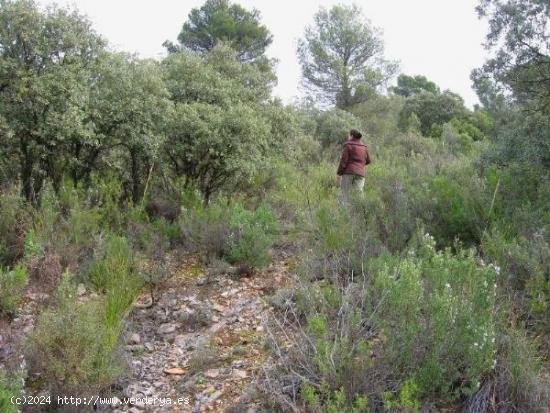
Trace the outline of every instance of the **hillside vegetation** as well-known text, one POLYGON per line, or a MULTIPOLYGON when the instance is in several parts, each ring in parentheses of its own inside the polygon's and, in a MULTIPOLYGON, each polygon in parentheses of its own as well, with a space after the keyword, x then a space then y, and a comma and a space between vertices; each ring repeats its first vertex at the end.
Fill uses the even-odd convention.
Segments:
POLYGON ((273 97, 276 63, 264 55, 273 38, 258 12, 224 0, 210 0, 190 13, 176 42, 166 41, 167 56, 158 62, 114 51, 77 10, 54 7, 42 10, 33 0, 0 0, 0 412, 147 410, 142 406, 107 406, 13 405, 12 396, 126 396, 132 369, 148 357, 163 357, 158 348, 171 348, 188 357, 177 333, 201 331, 187 367, 163 371, 188 380, 178 390, 192 398, 188 411, 339 412, 547 412, 550 405, 550 58, 549 35, 550 7, 546 1, 482 0, 476 12, 490 23, 486 43, 493 57, 481 68, 472 68, 471 78, 481 103, 470 110, 458 94, 440 87, 422 75, 399 74, 399 63, 385 59, 383 38, 355 5, 320 9, 297 46, 308 97, 290 106, 273 97), (340 151, 351 127, 360 130, 372 156, 363 193, 343 202, 335 177, 340 151), (251 376, 232 365, 233 376, 248 380, 245 399, 219 395, 224 403, 206 405, 195 396, 206 378, 218 378, 219 370, 252 348, 257 359, 251 376), (225 339, 214 329, 229 316, 212 316, 211 300, 225 300, 226 306, 240 306, 234 322, 253 326, 244 348, 233 348, 229 359, 219 357, 225 339), (141 324, 159 330, 157 348, 144 347, 132 332, 141 324), (166 320, 175 305, 181 332, 166 320), (247 291, 256 304, 240 300, 247 291))

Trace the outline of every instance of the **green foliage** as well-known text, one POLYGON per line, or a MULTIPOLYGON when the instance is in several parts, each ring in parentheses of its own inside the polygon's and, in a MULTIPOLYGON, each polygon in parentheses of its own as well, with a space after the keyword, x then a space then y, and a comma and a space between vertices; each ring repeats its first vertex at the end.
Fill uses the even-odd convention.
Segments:
POLYGON ((48 388, 54 395, 73 394, 92 396, 112 383, 121 372, 121 365, 111 339, 109 329, 105 322, 105 305, 101 299, 91 300, 81 303, 76 302, 76 292, 67 275, 60 286, 58 292, 58 308, 44 311, 39 317, 35 328, 29 337, 26 350, 31 370, 41 374, 48 388))
MULTIPOLYGON (((268 124, 270 128, 270 149, 267 155, 268 163, 265 167, 268 171, 260 170, 259 175, 263 172, 274 174, 270 176, 274 178, 275 172, 272 167, 273 164, 290 164, 296 167, 300 167, 318 159, 320 155, 320 147, 319 143, 312 134, 312 130, 315 126, 315 122, 310 113, 292 106, 283 106, 279 101, 274 101, 262 107, 262 113, 265 120, 268 124)), ((246 192, 246 188, 240 189, 246 192)))
POLYGON ((399 96, 387 96, 375 94, 366 101, 355 105, 348 110, 360 119, 363 126, 363 132, 367 132, 370 136, 367 139, 367 145, 371 139, 376 141, 383 140, 399 135, 399 131, 397 124, 398 115, 403 104, 404 99, 399 96))
POLYGON ((462 140, 467 142, 472 141, 479 141, 483 139, 484 135, 482 131, 474 124, 467 120, 462 120, 455 118, 453 118, 450 123, 461 136, 463 136, 462 140))
POLYGON ((37 205, 47 177, 57 188, 61 182, 66 159, 64 150, 73 137, 89 136, 85 107, 92 77, 90 71, 103 47, 103 41, 90 27, 90 22, 76 12, 56 7, 41 12, 34 2, 25 0, 18 1, 4 0, 0 4, 0 82, 2 92, 0 96, 0 115, 5 121, 10 131, 9 149, 19 158, 23 197, 37 205))
POLYGON ((170 141, 169 155, 176 166, 176 173, 183 174, 189 179, 193 180, 204 196, 205 202, 208 202, 213 194, 225 188, 230 188, 238 182, 242 184, 250 180, 266 153, 268 132, 266 125, 257 114, 252 107, 241 105, 235 105, 228 108, 208 104, 194 103, 177 106, 176 121, 173 126, 174 139, 170 141))
POLYGON ((21 300, 27 281, 27 271, 25 267, 21 265, 19 265, 10 270, 0 268, 0 313, 14 314, 21 300))
POLYGON ((328 394, 322 394, 323 392, 318 392, 313 386, 305 384, 301 389, 301 396, 307 406, 317 411, 329 413, 337 413, 345 411, 351 413, 369 413, 368 398, 365 396, 357 396, 352 403, 347 403, 344 393, 342 389, 334 391, 328 394), (326 397, 321 404, 320 400, 321 395, 326 397))
POLYGON ((467 112, 462 98, 458 95, 449 91, 445 91, 442 93, 437 93, 423 92, 416 94, 405 100, 404 105, 400 113, 398 122, 401 129, 406 130, 408 126, 408 121, 413 112, 419 118, 421 125, 420 129, 423 135, 428 136, 433 125, 442 125, 447 122, 456 117, 461 118, 465 116, 467 112))
POLYGON ((489 23, 489 31, 486 37, 487 44, 491 49, 496 50, 493 58, 489 59, 481 69, 476 69, 471 76, 478 79, 486 77, 492 79, 502 86, 512 91, 516 98, 523 104, 532 105, 533 109, 548 114, 548 104, 550 100, 550 81, 547 75, 550 68, 550 57, 548 47, 548 21, 550 17, 550 6, 547 2, 535 0, 527 0, 520 2, 509 0, 502 1, 490 0, 484 0, 479 2, 477 10, 479 16, 487 18, 489 23))
POLYGON ((0 374, 0 410, 4 413, 19 413, 19 410, 16 404, 12 403, 12 397, 21 397, 22 386, 20 382, 14 378, 10 377, 3 371, 0 374))
POLYGON ((143 281, 138 272, 137 262, 130 245, 126 238, 118 236, 109 235, 106 239, 100 254, 93 263, 90 272, 90 280, 99 291, 105 293, 105 325, 108 335, 109 345, 114 346, 117 342, 123 325, 121 324, 136 296, 143 285, 143 281))
POLYGON ((495 347, 494 312, 497 270, 491 266, 486 267, 477 263, 472 251, 463 250, 457 246, 456 256, 449 249, 436 252, 434 239, 427 234, 420 237, 418 248, 409 251, 408 256, 396 264, 383 267, 376 279, 377 296, 386 296, 379 324, 387 339, 385 352, 398 371, 415 371, 412 375, 420 396, 435 395, 452 400, 470 394, 478 388, 480 377, 493 367, 495 347), (422 357, 418 355, 419 347, 423 349, 422 357))
POLYGON ((169 92, 163 80, 160 65, 154 61, 140 60, 127 54, 103 54, 98 69, 99 79, 91 89, 90 104, 90 121, 94 126, 94 143, 79 149, 74 158, 87 161, 77 163, 73 169, 73 179, 90 179, 89 174, 95 169, 99 156, 108 151, 114 155, 114 168, 127 184, 129 193, 134 204, 141 200, 146 180, 163 144, 165 124, 170 117, 172 105, 169 100, 169 92))
POLYGON ((429 192, 433 199, 432 207, 435 215, 432 221, 435 234, 438 238, 442 240, 446 239, 448 243, 453 241, 453 237, 457 237, 461 240, 467 243, 475 243, 480 240, 484 222, 483 218, 485 205, 474 197, 476 194, 475 189, 470 193, 465 192, 462 180, 455 179, 451 176, 439 176, 432 179, 429 192))
MULTIPOLYGON (((272 38, 256 13, 224 0, 210 0, 190 13, 176 45, 161 63, 107 51, 104 42, 78 13, 55 6, 43 11, 31 0, 0 0, 0 267, 0 312, 10 315, 16 310, 29 275, 46 291, 54 289, 64 269, 77 275, 61 281, 56 304, 42 310, 26 350, 37 389, 54 393, 95 394, 112 383, 120 372, 118 349, 127 314, 146 277, 152 286, 165 276, 168 243, 197 249, 213 260, 223 258, 242 270, 267 266, 279 228, 298 248, 300 283, 274 301, 284 319, 280 324, 285 345, 273 346, 285 373, 277 376, 286 408, 301 399, 309 410, 326 412, 384 410, 418 411, 428 406, 486 397, 517 411, 540 411, 549 405, 544 362, 537 355, 548 346, 550 315, 549 180, 548 52, 545 46, 549 8, 538 1, 481 1, 478 11, 490 19, 489 45, 500 51, 472 76, 484 107, 467 110, 460 96, 440 89, 423 76, 400 76, 392 94, 383 97, 375 90, 394 73, 395 64, 384 60, 380 33, 364 19, 356 5, 321 9, 298 46, 305 80, 312 91, 335 108, 315 109, 312 99, 299 106, 285 106, 270 94, 276 81, 271 62, 263 55, 272 38), (334 178, 336 148, 352 127, 363 131, 373 155, 363 194, 342 205, 334 178), (147 200, 172 200, 175 213, 154 215, 145 207, 147 200), (99 294, 77 298, 74 286, 78 282, 92 283, 99 294), (424 234, 414 234, 423 227, 438 241, 424 234)), ((191 362, 192 370, 216 361, 216 348, 206 344, 191 362)), ((7 396, 19 392, 12 381, 0 376, 0 411, 7 396)))
POLYGON ((40 239, 38 239, 37 233, 35 229, 30 229, 27 233, 25 238, 24 245, 24 257, 29 258, 35 257, 39 258, 43 257, 44 253, 44 247, 40 239))
POLYGON ((201 250, 211 257, 225 258, 232 263, 244 264, 252 268, 262 268, 270 262, 270 249, 274 241, 278 228, 275 217, 272 211, 266 204, 252 210, 245 209, 240 203, 233 204, 225 200, 221 199, 207 207, 189 211, 182 219, 180 224, 184 233, 184 240, 201 250))
POLYGON ((483 239, 482 247, 485 255, 500 267, 502 274, 502 278, 507 289, 525 294, 525 299, 516 311, 523 313, 524 317, 531 319, 531 322, 537 330, 547 330, 548 317, 550 306, 550 286, 546 277, 550 264, 550 247, 548 242, 541 233, 536 233, 530 241, 523 236, 513 237, 494 227, 483 239))
POLYGON ((165 80, 173 101, 180 103, 188 103, 197 102, 226 106, 236 103, 256 103, 268 100, 275 79, 272 73, 260 70, 256 65, 247 65, 239 61, 234 50, 224 45, 214 47, 206 56, 198 56, 189 52, 185 52, 169 55, 162 63, 165 73, 165 80))
POLYGON ((187 209, 181 216, 179 221, 182 233, 182 237, 184 244, 203 253, 208 257, 224 257, 227 253, 227 244, 229 236, 229 228, 228 224, 229 218, 229 205, 220 199, 216 202, 212 203, 206 207, 201 206, 191 209, 187 209))
POLYGON ((400 74, 397 80, 397 86, 392 88, 393 93, 406 97, 410 97, 418 94, 422 92, 428 92, 434 94, 440 94, 440 89, 434 82, 429 80, 424 76, 421 75, 411 76, 400 74))
POLYGON ((503 334, 500 355, 496 367, 497 385, 501 387, 502 393, 506 398, 506 403, 520 411, 544 412, 550 402, 550 381, 545 374, 542 360, 538 353, 535 343, 520 330, 514 329, 506 329, 503 334))
POLYGON ((386 401, 386 408, 402 411, 419 411, 425 401, 443 400, 456 401, 476 391, 481 378, 491 371, 495 358, 497 329, 494 317, 496 267, 485 267, 472 250, 468 250, 453 242, 456 237, 473 244, 479 242, 486 218, 500 213, 500 202, 490 203, 498 177, 491 172, 487 177, 472 177, 472 165, 463 158, 450 155, 445 144, 415 135, 407 135, 386 141, 377 163, 369 169, 364 199, 354 199, 347 209, 339 206, 328 167, 323 165, 309 168, 307 176, 280 174, 281 196, 301 212, 295 215, 306 236, 301 269, 303 288, 299 289, 294 310, 299 321, 294 326, 298 331, 292 334, 293 348, 286 353, 292 362, 292 370, 308 380, 301 393, 302 400, 315 411, 326 411, 331 406, 349 412, 354 400, 365 395, 373 395, 386 401), (417 220, 438 231, 443 245, 453 245, 452 249, 437 251, 431 238, 414 237, 417 220), (337 394, 342 389, 346 405, 339 405, 337 394), (299 327, 305 317, 308 328, 299 327))
POLYGON ((421 122, 416 113, 412 112, 407 120, 405 125, 404 128, 407 132, 416 133, 420 133, 421 131, 421 122))
POLYGON ((329 9, 322 8, 314 15, 314 25, 306 28, 304 39, 299 40, 298 51, 303 77, 311 91, 315 93, 317 97, 327 103, 334 104, 340 108, 348 108, 352 105, 367 100, 372 91, 382 84, 393 75, 397 68, 397 63, 388 61, 383 58, 384 49, 379 30, 372 27, 369 21, 364 18, 358 6, 335 5, 329 9))
POLYGON ((14 264, 17 260, 21 258, 24 253, 24 232, 29 225, 30 217, 26 214, 26 209, 21 198, 17 195, 9 192, 4 193, 0 193, 0 266, 9 266, 14 264))
POLYGON ((343 145, 347 140, 349 134, 349 130, 353 128, 359 130, 363 129, 362 121, 352 114, 340 109, 335 108, 325 111, 321 111, 315 116, 316 124, 315 136, 320 140, 322 147, 327 148, 333 148, 337 145, 343 145))
MULTIPOLYGON (((238 4, 232 4, 227 0, 207 0, 201 7, 192 9, 177 39, 181 46, 195 52, 205 53, 211 50, 220 42, 226 42, 237 51, 240 60, 244 62, 253 61, 263 57, 266 49, 272 43, 272 36, 267 28, 260 23, 260 12, 255 9, 248 11, 238 4)), ((165 42, 165 46, 173 53, 180 49, 169 42, 165 42)))
POLYGON ((175 176, 184 176, 200 190, 207 204, 213 194, 223 189, 233 189, 236 185, 243 186, 252 179, 261 163, 265 161, 270 149, 276 146, 276 142, 271 141, 271 126, 264 113, 270 109, 263 105, 270 92, 271 78, 254 66, 242 64, 238 61, 234 52, 226 47, 218 46, 203 58, 184 53, 169 56, 165 62, 168 86, 176 103, 174 116, 168 127, 168 140, 164 152, 175 176))
POLYGON ((272 245, 277 230, 277 226, 275 218, 270 208, 266 206, 261 206, 255 210, 251 211, 244 209, 242 205, 237 204, 233 209, 229 223, 229 227, 231 231, 230 236, 228 252, 228 258, 230 262, 246 264, 253 268, 260 268, 266 266, 270 261, 269 251, 272 245))
POLYGON ((398 409, 398 411, 413 412, 420 412, 420 404, 418 398, 418 387, 413 379, 408 379, 401 387, 398 393, 394 394, 390 392, 383 393, 384 407, 386 410, 398 409))
MULTIPOLYGON (((521 164, 525 167, 530 167, 534 173, 542 174, 544 180, 548 179, 548 171, 550 163, 550 146, 548 138, 550 131, 550 123, 548 116, 544 114, 531 113, 527 117, 523 111, 511 111, 506 114, 508 122, 506 126, 497 128, 498 140, 496 146, 488 154, 487 158, 494 163, 501 166, 506 166, 511 164, 521 164)), ((515 169, 516 165, 512 165, 515 169)))

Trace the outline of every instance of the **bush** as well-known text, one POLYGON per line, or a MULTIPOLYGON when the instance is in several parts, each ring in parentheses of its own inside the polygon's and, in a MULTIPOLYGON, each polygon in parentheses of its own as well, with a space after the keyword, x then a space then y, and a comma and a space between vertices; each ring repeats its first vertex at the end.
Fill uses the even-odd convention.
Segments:
POLYGON ((415 371, 406 380, 413 380, 421 397, 431 396, 451 400, 470 394, 478 388, 480 377, 492 369, 495 357, 495 335, 493 314, 496 294, 496 284, 497 267, 479 265, 472 251, 455 246, 456 254, 452 254, 450 250, 436 251, 433 239, 427 234, 419 237, 417 249, 410 249, 406 258, 393 264, 384 263, 375 281, 377 297, 386 297, 380 312, 379 327, 387 339, 385 353, 396 372, 415 371))
POLYGON ((18 195, 6 192, 0 194, 0 266, 11 266, 17 262, 23 255, 24 251, 24 246, 25 232, 30 222, 30 218, 26 213, 26 209, 21 198, 18 195))
POLYGON ((22 387, 21 381, 15 379, 0 371, 0 411, 3 413, 18 413, 19 411, 18 406, 11 402, 12 397, 18 397, 21 395, 22 387))
POLYGON ((227 256, 230 262, 234 263, 245 264, 253 268, 260 268, 265 266, 269 263, 270 259, 269 251, 273 242, 277 227, 274 215, 270 208, 266 206, 262 206, 253 211, 246 210, 242 205, 238 204, 233 208, 231 218, 229 223, 231 232, 230 235, 228 252, 227 256))
POLYGON ((217 204, 213 204, 203 209, 198 209, 186 211, 180 222, 182 233, 182 238, 186 247, 204 254, 209 260, 226 256, 227 252, 227 243, 229 235, 228 215, 226 210, 217 204))
POLYGON ((121 372, 121 365, 106 322, 106 308, 103 299, 90 300, 83 303, 77 303, 75 289, 69 278, 65 276, 58 291, 58 307, 43 312, 39 317, 35 328, 29 337, 27 344, 27 360, 29 360, 31 373, 38 374, 43 383, 53 395, 64 395, 93 396, 112 383, 121 372))
POLYGON ((90 280, 99 291, 105 293, 105 323, 109 336, 110 344, 114 346, 117 342, 122 328, 121 324, 135 298, 143 285, 143 279, 139 273, 138 263, 126 238, 109 234, 99 250, 98 257, 92 265, 90 276, 90 280))
POLYGON ((183 218, 180 222, 183 234, 183 239, 192 247, 205 253, 209 259, 224 258, 233 263, 246 265, 252 268, 258 268, 267 265, 270 259, 269 250, 273 242, 277 229, 275 218, 271 209, 266 206, 262 206, 253 211, 245 209, 241 204, 233 204, 224 200, 219 200, 205 208, 199 208, 186 211, 183 218))
POLYGON ((481 239, 483 230, 487 223, 486 216, 490 202, 486 202, 480 190, 483 190, 484 184, 483 180, 470 175, 468 179, 463 176, 469 172, 465 168, 453 176, 451 175, 434 177, 431 181, 428 192, 432 198, 430 207, 434 215, 426 220, 426 224, 433 232, 436 239, 446 246, 451 245, 457 238, 469 245, 477 245, 481 239), (478 185, 472 185, 472 179, 478 185))
POLYGON ((537 350, 534 344, 520 329, 507 329, 499 341, 500 350, 496 370, 495 397, 501 405, 506 406, 509 410, 545 413, 550 403, 550 380, 545 372, 540 358, 537 354, 537 350))
POLYGON ((548 332, 548 323, 550 319, 550 283, 547 276, 550 266, 550 246, 544 236, 544 232, 537 233, 530 239, 520 236, 511 236, 503 232, 504 228, 492 228, 484 238, 482 245, 484 255, 499 266, 502 272, 502 288, 511 297, 515 297, 516 310, 517 314, 540 332, 548 332))
POLYGON ((27 281, 27 271, 21 264, 11 270, 7 270, 0 268, 0 313, 13 314, 16 310, 21 300, 27 281))
MULTIPOLYGON (((432 236, 417 234, 404 256, 385 252, 376 257, 365 254, 362 248, 350 248, 339 251, 333 248, 331 253, 349 266, 335 268, 340 272, 336 278, 318 277, 315 267, 304 266, 306 278, 297 295, 296 308, 291 307, 278 317, 285 317, 274 325, 273 340, 280 334, 285 337, 285 343, 273 346, 282 364, 278 365, 281 385, 286 388, 300 387, 302 401, 307 403, 307 398, 323 412, 335 404, 342 411, 352 411, 354 404, 368 399, 368 408, 375 410, 383 403, 387 409, 417 411, 425 400, 456 401, 476 391, 481 378, 492 371, 495 360, 495 321, 493 317, 496 293, 495 279, 498 269, 479 263, 473 251, 455 245, 454 250, 437 251, 432 236), (288 385, 289 376, 300 384, 288 385)), ((356 235, 352 244, 363 242, 368 246, 368 234, 356 235)), ((287 404, 291 395, 283 393, 287 404)), ((327 249, 319 251, 326 257, 327 249)))

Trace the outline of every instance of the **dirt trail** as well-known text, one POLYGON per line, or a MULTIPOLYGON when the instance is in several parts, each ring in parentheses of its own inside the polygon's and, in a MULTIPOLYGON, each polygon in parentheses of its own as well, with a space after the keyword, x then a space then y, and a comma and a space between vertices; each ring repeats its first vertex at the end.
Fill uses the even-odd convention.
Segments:
POLYGON ((264 298, 280 288, 287 287, 292 283, 291 265, 292 261, 290 254, 279 250, 268 268, 249 277, 233 279, 227 270, 216 273, 200 264, 197 256, 185 256, 174 266, 173 275, 157 291, 155 304, 148 308, 140 308, 139 302, 148 300, 145 296, 141 297, 130 318, 125 348, 129 361, 129 369, 126 376, 120 383, 124 397, 159 399, 156 406, 147 406, 140 403, 108 408, 117 412, 221 412, 233 405, 233 411, 246 412, 257 411, 246 393, 267 355, 264 343, 265 334, 263 324, 271 309, 264 298), (159 406, 160 401, 169 397, 173 400, 187 398, 189 404, 176 406, 159 406))

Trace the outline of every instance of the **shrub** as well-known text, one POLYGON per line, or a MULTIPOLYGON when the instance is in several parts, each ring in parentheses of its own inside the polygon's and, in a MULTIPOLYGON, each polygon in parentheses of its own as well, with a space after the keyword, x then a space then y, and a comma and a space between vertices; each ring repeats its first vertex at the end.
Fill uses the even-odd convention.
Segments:
POLYGON ((205 254, 208 258, 223 257, 227 254, 227 243, 229 235, 229 217, 228 213, 229 205, 222 205, 222 200, 203 208, 202 206, 184 211, 180 219, 180 225, 182 233, 182 238, 187 247, 200 251, 205 254))
POLYGON ((0 194, 0 266, 10 266, 14 264, 23 256, 24 250, 24 246, 25 232, 30 222, 30 218, 27 214, 22 200, 18 195, 6 192, 0 194))
POLYGON ((182 242, 181 235, 181 231, 179 226, 177 223, 169 222, 164 219, 157 219, 152 224, 154 229, 161 237, 169 242, 173 246, 178 244, 182 242))
POLYGON ((145 206, 145 210, 150 219, 158 219, 162 218, 169 222, 173 222, 177 219, 181 212, 181 208, 178 202, 171 200, 159 198, 155 198, 150 200, 145 206))
POLYGON ((431 208, 433 212, 433 217, 427 221, 427 225, 432 229, 437 239, 447 246, 452 244, 456 238, 468 244, 474 245, 479 243, 483 229, 486 225, 485 215, 490 202, 484 203, 482 197, 478 195, 483 185, 482 180, 477 180, 477 186, 471 185, 472 176, 466 179, 462 173, 457 176, 437 176, 432 179, 429 189, 429 193, 432 198, 431 208))
MULTIPOLYGON (((140 274, 149 291, 152 303, 156 303, 156 290, 157 286, 166 280, 170 276, 170 272, 167 266, 167 257, 166 252, 169 245, 163 234, 154 228, 148 225, 141 224, 136 227, 140 228, 137 234, 134 234, 134 247, 140 248, 145 259, 141 260, 140 270, 140 274)), ((163 219, 156 222, 165 222, 163 219)), ((167 225, 176 226, 172 224, 166 223, 167 225)))
POLYGON ((109 336, 110 345, 114 346, 117 342, 122 328, 121 322, 125 317, 129 308, 143 285, 143 279, 139 274, 137 261, 126 238, 119 236, 109 235, 104 242, 97 259, 92 265, 90 279, 96 288, 101 292, 105 293, 105 323, 109 336))
POLYGON ((414 380, 408 379, 410 380, 405 381, 397 394, 388 391, 383 393, 383 403, 386 410, 392 411, 419 412, 420 410, 420 403, 418 399, 418 388, 414 380))
POLYGON ((11 402, 12 397, 18 397, 21 395, 22 387, 21 382, 14 378, 9 376, 4 372, 0 370, 0 411, 3 413, 18 413, 19 410, 16 404, 11 402))
POLYGON ((550 266, 550 246, 544 236, 544 231, 537 233, 530 239, 520 236, 510 236, 509 231, 505 232, 504 228, 495 227, 488 231, 483 240, 482 246, 485 257, 498 265, 501 269, 503 290, 511 297, 515 297, 516 310, 523 320, 528 320, 529 324, 534 326, 537 331, 548 331, 550 300, 550 283, 547 276, 550 266))
POLYGON ((13 314, 16 310, 21 300, 27 281, 27 272, 24 266, 19 265, 11 270, 8 270, 0 268, 0 313, 13 314))
POLYGON ((91 300, 81 303, 77 303, 75 289, 70 280, 66 275, 58 290, 58 307, 43 312, 39 317, 35 328, 29 337, 27 344, 27 359, 29 360, 31 373, 38 373, 52 395, 69 395, 90 396, 96 394, 113 382, 121 371, 121 365, 117 355, 116 348, 113 344, 105 321, 106 317, 105 304, 101 299, 91 300))
POLYGON ((109 234, 100 243, 95 252, 96 257, 90 271, 90 280, 99 292, 105 292, 112 288, 117 288, 120 283, 128 282, 128 279, 136 270, 133 253, 129 244, 126 238, 120 236, 109 234))
POLYGON ((203 370, 211 366, 217 361, 219 350, 217 345, 215 341, 206 339, 204 339, 197 343, 197 347, 193 353, 190 359, 189 364, 191 372, 195 373, 199 371, 203 370))
POLYGON ((124 189, 121 180, 113 174, 103 177, 95 177, 93 180, 90 193, 87 195, 90 201, 90 206, 98 211, 101 217, 102 228, 116 230, 123 227, 126 219, 128 219, 128 210, 121 209, 121 203, 124 196, 124 189))
POLYGON ((409 250, 408 256, 402 260, 392 264, 385 263, 376 279, 376 296, 386 298, 380 312, 379 327, 387 338, 385 353, 396 371, 414 371, 408 379, 413 379, 420 396, 434 396, 451 400, 470 394, 478 388, 480 377, 491 370, 494 362, 495 336, 493 315, 496 292, 495 278, 498 272, 497 267, 478 265, 472 251, 455 246, 456 255, 449 250, 439 251, 434 250, 435 243, 429 235, 419 236, 417 249, 409 250))
MULTIPOLYGON (((335 278, 318 277, 312 267, 304 266, 306 277, 297 295, 296 307, 275 315, 281 318, 273 327, 272 339, 276 342, 279 334, 285 337, 284 342, 274 346, 275 352, 281 362, 278 366, 281 386, 289 389, 289 377, 295 378, 303 398, 311 396, 319 406, 319 411, 326 411, 334 403, 343 411, 351 411, 355 402, 368 397, 370 409, 374 410, 382 403, 389 409, 411 411, 419 410, 424 400, 456 401, 478 390, 480 378, 492 371, 495 358, 495 327, 494 312, 496 267, 480 264, 473 251, 455 245, 454 250, 437 251, 432 236, 417 234, 404 257, 386 252, 374 257, 353 248, 341 251, 332 250, 332 254, 352 263, 335 278)), ((356 242, 368 242, 368 234, 356 237, 356 242)), ((292 396, 283 392, 284 403, 289 403, 292 396)))
POLYGON ((225 258, 232 263, 242 264, 255 268, 263 267, 268 264, 270 259, 269 250, 273 242, 277 229, 277 225, 272 210, 266 206, 261 206, 255 210, 247 210, 240 204, 232 204, 228 201, 219 200, 207 207, 186 211, 185 216, 181 221, 184 240, 190 245, 206 254, 209 259, 225 258))
POLYGON ((266 206, 262 206, 253 211, 246 210, 242 205, 238 204, 233 208, 231 218, 229 223, 231 232, 230 235, 228 253, 227 255, 230 262, 245 264, 253 268, 260 268, 265 266, 269 263, 270 259, 269 251, 272 244, 277 228, 275 218, 271 209, 266 206))
POLYGON ((338 413, 342 412, 357 413, 368 413, 372 411, 369 407, 368 398, 364 396, 357 396, 351 404, 348 403, 342 389, 331 392, 324 401, 322 400, 318 391, 312 386, 304 385, 301 390, 302 398, 306 406, 315 411, 330 413, 338 413))
POLYGON ((499 403, 517 411, 545 413, 550 403, 550 380, 545 372, 540 358, 537 354, 536 345, 519 329, 507 329, 503 334, 499 344, 500 350, 496 370, 495 395, 499 403))

